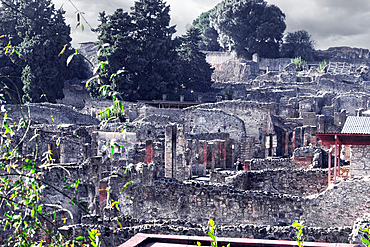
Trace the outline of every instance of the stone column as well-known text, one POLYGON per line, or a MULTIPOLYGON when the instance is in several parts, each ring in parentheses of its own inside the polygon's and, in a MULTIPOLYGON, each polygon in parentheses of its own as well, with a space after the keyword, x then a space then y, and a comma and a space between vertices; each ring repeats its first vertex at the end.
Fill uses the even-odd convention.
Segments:
POLYGON ((98 146, 98 132, 94 131, 93 131, 91 135, 91 156, 97 156, 98 146))
POLYGON ((176 149, 176 140, 174 140, 176 136, 176 127, 173 125, 167 125, 165 128, 165 177, 173 178, 174 176, 174 152, 176 149))
POLYGON ((217 141, 214 141, 213 149, 214 157, 214 167, 217 168, 221 168, 220 159, 221 161, 221 149, 220 144, 221 144, 219 140, 215 140, 217 141))
POLYGON ((100 186, 101 175, 102 157, 100 156, 95 156, 91 158, 91 162, 88 166, 89 184, 90 189, 88 190, 89 198, 89 205, 88 207, 90 212, 94 214, 100 214, 100 190, 99 192, 100 186))
POLYGON ((58 146, 60 146, 60 162, 61 164, 65 164, 67 161, 65 153, 65 144, 62 143, 58 146))
POLYGON ((200 140, 199 143, 199 158, 198 165, 199 163, 198 169, 199 175, 203 175, 204 176, 206 175, 207 161, 207 142, 203 140, 200 140))
POLYGON ((176 152, 175 157, 176 155, 175 166, 176 174, 175 178, 179 180, 179 181, 183 181, 185 178, 185 165, 186 167, 185 153, 186 147, 185 140, 184 125, 177 125, 176 148, 176 152))
POLYGON ((189 140, 186 140, 185 160, 185 179, 191 179, 192 177, 192 150, 192 140, 188 139, 189 140))

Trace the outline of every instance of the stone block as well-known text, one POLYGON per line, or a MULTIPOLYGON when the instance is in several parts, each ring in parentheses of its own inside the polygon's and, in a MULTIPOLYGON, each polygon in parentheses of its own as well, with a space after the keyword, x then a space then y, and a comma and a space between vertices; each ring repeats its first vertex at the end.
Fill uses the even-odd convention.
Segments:
POLYGON ((303 121, 303 125, 306 126, 316 126, 316 113, 314 112, 302 112, 303 121))

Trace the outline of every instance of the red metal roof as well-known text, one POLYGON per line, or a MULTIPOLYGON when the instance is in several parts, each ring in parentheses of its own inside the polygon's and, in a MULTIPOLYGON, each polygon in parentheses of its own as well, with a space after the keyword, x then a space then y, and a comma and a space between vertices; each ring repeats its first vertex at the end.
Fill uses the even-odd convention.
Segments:
POLYGON ((337 136, 338 140, 338 144, 347 145, 370 145, 370 134, 353 134, 333 133, 316 133, 316 135, 322 142, 322 144, 327 145, 335 145, 335 136, 337 136))
MULTIPOLYGON (((187 247, 197 246, 196 242, 198 241, 201 242, 202 246, 210 246, 211 237, 190 236, 172 235, 162 235, 150 234, 138 233, 128 241, 120 245, 119 247, 176 247, 187 247)), ((256 247, 292 247, 297 246, 297 242, 293 241, 277 240, 253 239, 241 238, 227 238, 217 237, 218 246, 225 246, 230 243, 234 247, 247 247, 251 246, 256 247)), ((310 247, 354 247, 359 245, 346 244, 340 243, 331 243, 309 242, 305 242, 303 246, 310 247)))

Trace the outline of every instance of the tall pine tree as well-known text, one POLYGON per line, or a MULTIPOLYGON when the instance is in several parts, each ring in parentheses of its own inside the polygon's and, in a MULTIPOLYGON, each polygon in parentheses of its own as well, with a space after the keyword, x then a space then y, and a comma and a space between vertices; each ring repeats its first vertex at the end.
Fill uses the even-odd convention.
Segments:
POLYGON ((10 93, 5 95, 7 102, 20 102, 20 98, 23 96, 22 87, 21 74, 22 68, 16 64, 12 63, 12 62, 9 56, 14 50, 13 46, 19 45, 20 40, 16 33, 17 13, 12 10, 9 6, 13 6, 18 9, 19 3, 15 0, 3 0, 3 4, 0 5, 0 72, 0 88, 7 88, 6 92, 10 93))
POLYGON ((206 54, 201 51, 199 45, 202 39, 200 29, 193 27, 191 27, 186 34, 182 36, 182 44, 179 50, 179 54, 182 61, 182 88, 190 89, 195 91, 204 92, 210 89, 211 83, 211 77, 214 69, 212 69, 210 65, 206 60, 206 54))
POLYGON ((23 85, 23 101, 38 102, 47 100, 54 103, 58 99, 64 98, 63 91, 64 81, 69 78, 70 74, 66 64, 66 60, 71 51, 66 47, 64 54, 60 54, 64 46, 70 47, 71 38, 70 37, 70 28, 65 24, 65 20, 63 16, 64 12, 62 9, 55 9, 53 4, 48 0, 19 0, 19 4, 16 8, 16 19, 15 28, 19 44, 14 45, 14 49, 20 53, 11 53, 10 57, 13 63, 22 68, 21 77, 23 85))
POLYGON ((103 84, 112 86, 112 89, 119 91, 123 99, 127 100, 148 99, 160 99, 162 94, 169 94, 173 95, 178 89, 178 72, 177 65, 178 56, 176 50, 177 42, 172 39, 172 36, 175 32, 175 26, 169 26, 170 21, 169 8, 162 0, 141 0, 136 2, 132 9, 131 13, 125 12, 121 9, 116 10, 114 14, 107 16, 103 13, 99 14, 101 23, 96 31, 99 33, 100 54, 98 58, 101 62, 108 61, 109 64, 99 71, 100 81, 91 83, 89 89, 92 96, 97 98, 98 94, 98 88, 103 84), (124 73, 113 76, 115 72, 124 69, 124 73))
POLYGON ((167 94, 167 99, 178 100, 179 94, 192 89, 196 91, 201 91, 210 87, 212 70, 205 59, 205 54, 199 51, 200 34, 198 29, 192 28, 184 37, 172 39, 172 36, 175 32, 175 27, 170 25, 170 8, 161 0, 138 0, 129 13, 119 9, 112 14, 107 16, 104 12, 100 14, 100 24, 96 31, 99 35, 99 60, 103 65, 98 72, 99 80, 89 83, 89 90, 92 97, 100 97, 99 89, 104 85, 108 85, 114 90, 119 92, 124 100, 133 100, 143 99, 152 100, 161 99, 163 94, 167 94))
POLYGON ((199 29, 201 34, 201 40, 199 44, 199 46, 201 50, 212 51, 219 51, 221 48, 218 42, 218 34, 216 30, 210 25, 210 14, 216 11, 217 7, 217 6, 212 9, 208 11, 203 13, 197 18, 193 21, 193 26, 199 29))
POLYGON ((172 39, 172 35, 176 32, 175 26, 169 26, 170 22, 170 14, 169 16, 170 7, 161 0, 141 0, 136 2, 132 10, 131 14, 135 23, 135 36, 137 51, 136 55, 137 75, 135 79, 142 96, 144 96, 148 99, 159 99, 163 93, 168 94, 172 94, 178 90, 178 76, 175 62, 177 58, 176 47, 172 39))

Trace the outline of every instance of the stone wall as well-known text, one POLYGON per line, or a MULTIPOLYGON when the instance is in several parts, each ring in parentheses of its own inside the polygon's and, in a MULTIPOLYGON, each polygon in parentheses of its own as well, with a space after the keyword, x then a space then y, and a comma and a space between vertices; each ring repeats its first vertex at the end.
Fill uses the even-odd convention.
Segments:
POLYGON ((185 182, 181 183, 175 180, 162 178, 160 179, 154 179, 152 186, 146 186, 141 189, 142 193, 137 205, 137 214, 139 218, 144 220, 159 219, 165 220, 174 219, 186 220, 195 223, 207 223, 209 219, 213 219, 220 224, 232 224, 237 223, 244 224, 249 223, 279 225, 289 225, 295 220, 300 218, 304 213, 301 208, 304 201, 298 197, 278 194, 274 194, 267 192, 258 192, 244 191, 225 185, 207 185, 201 182, 185 182))
POLYGON ((335 185, 331 185, 327 190, 313 197, 307 205, 305 209, 306 214, 304 218, 307 226, 333 227, 334 226, 352 226, 356 220, 364 214, 369 212, 370 208, 370 198, 368 189, 370 185, 370 178, 364 178, 362 179, 349 179, 341 182, 335 185))
POLYGON ((262 131, 269 132, 274 132, 273 126, 270 115, 273 112, 274 106, 273 104, 265 103, 261 103, 249 101, 234 100, 232 101, 224 101, 212 104, 203 104, 196 107, 199 109, 219 109, 228 114, 231 114, 238 117, 244 122, 245 132, 247 136, 253 136, 256 140, 260 140, 260 135, 262 131))
POLYGON ((130 163, 134 164, 135 154, 136 133, 132 132, 122 132, 100 131, 96 131, 96 140, 98 144, 98 150, 97 155, 102 156, 110 156, 115 161, 120 162, 125 165, 129 165, 130 163), (111 152, 111 148, 113 148, 114 155, 111 152))
POLYGON ((206 61, 212 65, 214 67, 218 65, 219 64, 221 64, 230 60, 232 60, 235 58, 235 54, 234 53, 226 52, 218 52, 206 51, 206 61))
POLYGON ((275 59, 267 58, 260 58, 259 61, 259 68, 260 70, 269 71, 282 71, 287 65, 291 63, 291 59, 289 58, 279 58, 275 59))
POLYGON ((369 176, 370 174, 370 146, 358 145, 351 145, 350 150, 351 150, 350 163, 350 173, 351 177, 362 176, 369 176))
POLYGON ((139 110, 140 115, 145 118, 151 115, 155 115, 164 116, 162 117, 168 116, 171 120, 172 121, 179 121, 182 110, 181 109, 165 108, 159 108, 148 106, 143 106, 145 107, 141 107, 139 110))
MULTIPOLYGON (((208 225, 202 224, 197 224, 182 220, 153 220, 149 221, 141 220, 139 221, 126 217, 121 220, 122 227, 117 227, 114 231, 112 226, 116 226, 116 222, 107 222, 106 226, 100 228, 105 241, 113 246, 123 243, 138 233, 173 235, 200 236, 208 236, 208 225)), ((293 241, 295 236, 296 229, 291 226, 273 226, 246 224, 217 225, 217 237, 247 238, 258 239, 283 240, 293 241)), ((322 228, 304 227, 303 232, 305 238, 305 242, 318 242, 341 243, 348 243, 348 236, 351 230, 351 227, 337 228, 322 228)), ((72 238, 75 236, 86 236, 87 232, 94 226, 86 224, 79 224, 67 228, 62 232, 67 236, 72 238)))
POLYGON ((305 196, 317 194, 325 190, 328 185, 328 170, 326 169, 298 170, 282 169, 274 169, 276 170, 253 171, 238 172, 237 174, 231 176, 226 174, 223 176, 216 176, 217 172, 212 173, 211 177, 211 181, 217 183, 225 183, 230 186, 243 190, 266 191, 274 193, 287 194, 297 196, 305 196))
POLYGON ((284 168, 293 169, 297 168, 297 166, 295 162, 290 158, 267 158, 265 159, 252 159, 251 162, 250 166, 250 170, 256 170, 273 169, 284 168))
POLYGON ((368 100, 369 96, 367 94, 361 93, 355 93, 351 92, 353 93, 349 93, 341 95, 340 95, 334 98, 333 101, 334 110, 337 112, 342 111, 340 110, 345 109, 349 115, 354 116, 356 110, 362 108, 366 110, 367 110, 368 100))
POLYGON ((191 107, 184 110, 184 114, 185 132, 191 135, 197 135, 205 133, 228 133, 230 138, 235 141, 235 154, 238 158, 240 154, 240 143, 242 138, 246 135, 244 123, 239 117, 223 111, 218 109, 200 109, 191 107))
POLYGON ((7 105, 8 112, 8 116, 12 118, 13 121, 18 122, 22 117, 21 112, 27 120, 29 115, 34 122, 34 123, 45 124, 50 124, 59 125, 64 124, 87 125, 85 126, 93 125, 97 125, 101 122, 98 119, 89 115, 83 114, 72 108, 61 104, 41 103, 32 103, 27 105, 23 105, 19 108, 18 106, 12 105, 7 105))

